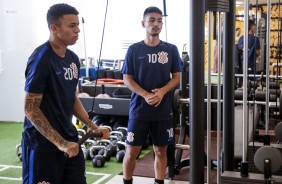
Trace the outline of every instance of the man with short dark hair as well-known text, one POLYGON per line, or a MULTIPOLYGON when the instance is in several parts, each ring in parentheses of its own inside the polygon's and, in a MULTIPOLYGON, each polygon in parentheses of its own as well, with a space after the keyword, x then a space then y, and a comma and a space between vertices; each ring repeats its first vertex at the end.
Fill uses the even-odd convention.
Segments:
POLYGON ((58 184, 62 183, 75 184, 86 184, 85 171, 85 160, 81 149, 77 143, 78 139, 78 134, 76 129, 72 122, 73 114, 95 132, 102 132, 105 139, 110 136, 107 129, 100 128, 90 121, 87 113, 76 95, 76 90, 78 82, 80 65, 78 56, 66 47, 76 43, 80 31, 79 27, 78 11, 73 7, 66 4, 55 4, 48 9, 47 17, 47 21, 50 34, 49 40, 35 49, 31 56, 29 57, 25 73, 26 80, 25 87, 26 94, 24 107, 25 111, 24 130, 22 136, 22 179, 24 184, 38 183, 42 184, 45 183, 58 184), (68 154, 69 158, 64 157, 64 153, 68 154))
POLYGON ((137 157, 149 133, 152 140, 155 157, 154 169, 155 171, 155 184, 160 184, 164 183, 167 164, 167 146, 174 143, 172 101, 173 91, 179 84, 181 72, 182 64, 177 47, 169 43, 160 40, 159 35, 162 29, 163 22, 162 19, 162 11, 156 7, 148 7, 144 12, 142 25, 146 32, 146 36, 144 40, 130 46, 127 52, 122 70, 125 85, 132 91, 132 95, 130 105, 129 120, 128 125, 126 154, 123 161, 123 166, 124 184, 130 184, 134 181, 132 177, 134 171, 137 157))

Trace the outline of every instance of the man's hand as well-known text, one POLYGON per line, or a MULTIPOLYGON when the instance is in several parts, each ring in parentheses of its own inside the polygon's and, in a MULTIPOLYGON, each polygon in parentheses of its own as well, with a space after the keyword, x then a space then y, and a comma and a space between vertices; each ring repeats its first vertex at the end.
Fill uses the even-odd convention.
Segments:
POLYGON ((163 97, 165 94, 163 90, 161 89, 163 88, 155 88, 157 89, 153 89, 152 92, 155 94, 148 99, 151 103, 152 106, 153 104, 156 108, 162 101, 163 97))
POLYGON ((99 133, 100 131, 103 135, 103 137, 97 139, 108 139, 110 136, 110 132, 108 128, 101 127, 97 127, 99 128, 95 129, 95 132, 99 133))
POLYGON ((71 142, 65 141, 62 145, 58 147, 59 149, 60 150, 68 154, 69 158, 76 156, 79 152, 79 145, 77 143, 73 142, 71 142))
POLYGON ((156 105, 155 104, 154 99, 153 98, 155 94, 153 93, 146 93, 143 97, 148 104, 152 106, 156 105))

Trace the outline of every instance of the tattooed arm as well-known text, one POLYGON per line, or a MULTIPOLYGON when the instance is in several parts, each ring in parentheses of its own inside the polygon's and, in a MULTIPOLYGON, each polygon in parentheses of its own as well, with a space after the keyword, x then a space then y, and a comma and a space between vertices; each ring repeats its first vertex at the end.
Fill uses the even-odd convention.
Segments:
POLYGON ((49 122, 43 113, 40 109, 40 105, 42 100, 43 94, 27 93, 26 92, 25 100, 25 104, 24 108, 26 117, 31 121, 36 129, 46 138, 51 142, 58 147, 58 149, 64 152, 68 153, 69 156, 72 157, 78 154, 79 148, 77 143, 71 142, 66 141, 50 124, 49 122))

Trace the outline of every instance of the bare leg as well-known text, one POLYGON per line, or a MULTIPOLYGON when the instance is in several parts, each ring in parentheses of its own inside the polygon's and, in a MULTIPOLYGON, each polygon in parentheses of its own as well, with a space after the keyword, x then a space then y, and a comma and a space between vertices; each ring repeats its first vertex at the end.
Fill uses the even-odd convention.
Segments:
POLYGON ((142 147, 143 146, 135 146, 127 145, 126 149, 126 153, 123 162, 123 173, 124 179, 128 180, 132 179, 133 173, 135 168, 136 160, 137 157, 142 147))
POLYGON ((167 146, 161 147, 154 146, 155 160, 154 166, 155 174, 155 178, 159 180, 164 180, 166 172, 167 164, 167 146))

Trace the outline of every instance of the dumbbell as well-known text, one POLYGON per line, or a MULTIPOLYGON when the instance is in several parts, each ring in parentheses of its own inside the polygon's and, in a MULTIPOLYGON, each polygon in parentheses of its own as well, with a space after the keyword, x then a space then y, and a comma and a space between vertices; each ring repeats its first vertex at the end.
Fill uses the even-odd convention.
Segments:
POLYGON ((103 149, 99 150, 98 154, 96 155, 100 155, 104 157, 105 161, 109 161, 112 155, 111 153, 111 149, 106 147, 103 149))
POLYGON ((114 135, 110 135, 109 139, 112 143, 113 145, 113 142, 117 142, 118 141, 118 137, 114 135))
POLYGON ((22 160, 22 148, 21 144, 18 144, 16 147, 16 154, 20 160, 21 162, 22 160))
POLYGON ((117 130, 118 131, 122 132, 123 135, 121 141, 125 141, 126 139, 127 132, 127 128, 125 127, 118 127, 117 130))
MULTIPOLYGON (((106 146, 105 147, 106 151, 105 152, 107 152, 108 153, 104 156, 107 157, 106 160, 107 161, 109 160, 111 156, 115 156, 117 151, 116 150, 116 145, 115 140, 113 143, 111 140, 105 139, 101 139, 103 140, 99 140, 98 143, 100 145, 106 146)), ((100 155, 104 155, 104 152, 103 153, 102 151, 100 155)))
MULTIPOLYGON (((93 137, 103 137, 103 133, 100 132, 98 133, 90 131, 88 132, 80 139, 79 140, 78 142, 77 142, 80 147, 88 138, 93 137)), ((65 157, 69 158, 69 155, 66 153, 64 153, 65 157)))
POLYGON ((105 146, 97 145, 93 145, 95 146, 91 146, 89 150, 89 155, 92 160, 97 154, 98 156, 99 151, 105 148, 105 146))
POLYGON ((97 142, 93 140, 89 139, 87 140, 86 140, 84 144, 86 148, 86 159, 88 160, 92 160, 92 158, 90 156, 90 148, 93 146, 97 145, 97 142))
POLYGON ((90 149, 89 154, 90 152, 90 156, 92 159, 92 163, 93 167, 103 167, 105 163, 105 158, 101 155, 98 154, 100 150, 102 150, 106 147, 104 146, 92 146, 90 149))
POLYGON ((97 141, 97 145, 107 146, 107 145, 111 144, 111 141, 107 139, 102 139, 97 141))
POLYGON ((125 150, 126 148, 126 143, 122 141, 117 141, 117 152, 121 150, 125 150))
POLYGON ((116 157, 117 162, 123 162, 123 159, 125 155, 126 143, 122 141, 117 141, 116 150, 117 150, 116 157))
POLYGON ((110 135, 117 136, 118 139, 116 140, 120 141, 125 139, 123 138, 127 135, 125 135, 120 131, 112 131, 111 130, 110 135))
POLYGON ((112 156, 116 156, 117 150, 117 146, 116 148, 117 145, 118 137, 113 135, 111 135, 109 139, 110 139, 111 143, 112 144, 107 145, 106 148, 111 150, 111 154, 112 156))
POLYGON ((105 163, 105 158, 104 157, 100 155, 96 155, 92 160, 92 163, 93 167, 103 167, 105 163))
POLYGON ((123 162, 123 161, 125 154, 125 150, 121 150, 117 152, 116 157, 117 162, 123 162))

